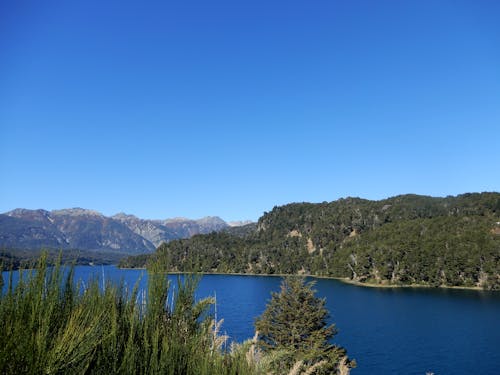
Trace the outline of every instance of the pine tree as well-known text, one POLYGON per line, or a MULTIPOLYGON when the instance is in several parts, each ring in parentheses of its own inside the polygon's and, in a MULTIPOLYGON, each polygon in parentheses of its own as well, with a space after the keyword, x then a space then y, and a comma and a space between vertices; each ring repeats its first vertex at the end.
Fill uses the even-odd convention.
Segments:
MULTIPOLYGON (((346 357, 346 351, 342 348, 334 345, 329 342, 337 332, 334 325, 328 325, 327 321, 329 314, 325 306, 326 300, 315 296, 314 282, 306 283, 303 277, 287 277, 282 282, 280 292, 274 292, 264 312, 256 321, 255 326, 259 336, 259 346, 265 352, 279 352, 288 354, 277 356, 279 360, 275 367, 278 372, 284 372, 300 361, 306 366, 313 366, 321 362, 321 366, 317 366, 316 374, 337 373, 340 362, 346 357)), ((354 362, 347 361, 349 366, 354 366, 354 362)))

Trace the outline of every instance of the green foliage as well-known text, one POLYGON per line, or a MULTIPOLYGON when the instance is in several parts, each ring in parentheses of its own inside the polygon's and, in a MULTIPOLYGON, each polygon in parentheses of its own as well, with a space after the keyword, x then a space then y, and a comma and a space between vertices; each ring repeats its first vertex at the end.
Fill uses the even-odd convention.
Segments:
POLYGON ((315 204, 305 203, 295 203, 277 207, 260 218, 255 229, 249 227, 237 233, 225 232, 194 236, 190 239, 173 241, 160 246, 152 257, 131 257, 124 261, 125 266, 145 266, 148 261, 158 260, 166 270, 180 272, 205 272, 271 274, 303 274, 349 278, 357 281, 385 284, 422 284, 432 286, 448 285, 453 286, 478 286, 489 289, 500 289, 500 225, 500 193, 474 193, 455 197, 437 198, 414 195, 403 195, 379 201, 372 201, 355 198, 340 199, 336 202, 315 204))
POLYGON ((445 285, 450 286, 472 286, 481 285, 488 289, 498 289, 499 285, 498 275, 500 274, 500 237, 492 232, 493 223, 490 218, 481 216, 449 216, 426 219, 407 220, 391 223, 346 242, 339 250, 335 261, 340 268, 343 264, 348 275, 357 280, 379 283, 389 282, 399 284, 410 284, 415 283, 433 286, 445 285))
POLYGON ((194 295, 198 279, 187 277, 179 286, 171 303, 173 310, 166 304, 169 286, 166 274, 152 266, 147 295, 138 292, 137 285, 131 293, 120 286, 109 284, 103 289, 96 281, 87 286, 81 284, 75 285, 72 269, 66 274, 58 261, 54 267, 47 267, 47 257, 43 256, 34 270, 21 272, 18 284, 14 288, 11 277, 6 293, 2 293, 0 300, 0 373, 7 374, 33 373, 38 374, 258 374, 256 367, 240 355, 236 356, 220 350, 221 339, 214 330, 215 323, 207 314, 207 307, 214 302, 210 299, 195 301, 194 295))
POLYGON ((121 268, 145 268, 150 256, 149 254, 143 254, 135 256, 131 256, 120 259, 118 266, 121 268))
POLYGON ((328 342, 336 333, 334 325, 327 325, 328 312, 325 306, 325 299, 316 298, 312 282, 306 284, 303 278, 289 277, 282 281, 280 293, 272 293, 272 297, 263 313, 256 321, 255 325, 259 340, 258 343, 264 352, 278 352, 279 354, 272 364, 278 373, 286 373, 297 363, 310 367, 322 362, 316 373, 336 373, 341 360, 346 356, 345 350, 328 342))

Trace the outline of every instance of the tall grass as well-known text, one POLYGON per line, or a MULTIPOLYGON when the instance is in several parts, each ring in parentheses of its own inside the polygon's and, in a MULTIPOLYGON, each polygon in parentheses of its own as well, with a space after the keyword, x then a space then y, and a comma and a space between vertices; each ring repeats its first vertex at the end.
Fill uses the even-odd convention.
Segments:
POLYGON ((194 295, 198 280, 188 275, 172 294, 172 300, 167 301, 170 287, 166 274, 154 267, 150 270, 147 294, 138 291, 137 284, 133 291, 127 291, 124 286, 107 283, 103 289, 96 280, 87 285, 75 282, 73 270, 66 272, 58 261, 54 267, 47 266, 47 256, 43 255, 33 270, 19 273, 19 281, 15 286, 11 275, 9 280, 0 280, 8 285, 0 299, 0 373, 5 374, 170 374, 252 374, 265 373, 265 369, 258 368, 254 361, 248 360, 246 353, 248 344, 234 346, 231 351, 220 350, 225 339, 217 334, 218 325, 208 313, 210 305, 214 303, 211 297, 196 302, 194 295))

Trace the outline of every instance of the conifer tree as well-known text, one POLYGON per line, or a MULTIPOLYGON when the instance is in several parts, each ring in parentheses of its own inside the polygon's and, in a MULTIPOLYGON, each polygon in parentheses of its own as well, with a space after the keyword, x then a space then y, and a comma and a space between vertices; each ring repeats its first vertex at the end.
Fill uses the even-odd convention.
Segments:
POLYGON ((275 367, 277 371, 286 371, 299 361, 310 368, 321 362, 321 366, 317 366, 315 374, 326 374, 337 373, 341 362, 349 367, 353 367, 355 363, 347 360, 345 349, 330 343, 330 339, 336 334, 335 325, 328 325, 327 321, 329 314, 325 307, 326 299, 315 297, 314 282, 306 283, 304 278, 296 277, 288 277, 283 280, 279 292, 274 292, 264 312, 256 321, 255 327, 258 333, 259 345, 264 352, 279 352, 288 354, 277 356, 278 360, 275 367))

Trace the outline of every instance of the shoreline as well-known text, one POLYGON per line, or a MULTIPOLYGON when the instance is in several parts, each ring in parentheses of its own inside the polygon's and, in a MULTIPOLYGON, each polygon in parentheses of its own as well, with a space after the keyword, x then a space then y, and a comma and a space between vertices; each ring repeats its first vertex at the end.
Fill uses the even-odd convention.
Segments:
POLYGON ((467 290, 484 291, 488 291, 482 287, 474 286, 454 286, 444 285, 434 286, 423 284, 386 284, 366 283, 353 280, 346 278, 334 278, 347 284, 366 287, 371 288, 387 288, 391 289, 402 288, 416 288, 439 289, 454 289, 467 290))
MULTIPOLYGON (((301 276, 319 279, 327 279, 336 280, 347 284, 361 287, 372 288, 392 289, 407 288, 439 289, 452 289, 463 290, 486 291, 490 292, 492 291, 476 286, 452 286, 444 285, 434 286, 422 284, 381 284, 358 281, 343 277, 325 276, 321 276, 306 274, 301 275, 297 274, 261 274, 245 273, 211 272, 191 272, 169 271, 168 274, 176 275, 181 274, 219 275, 240 276, 247 276, 278 277, 297 276, 301 276)), ((116 268, 134 270, 147 270, 147 267, 128 268, 124 267, 122 268, 118 267, 116 268)))

